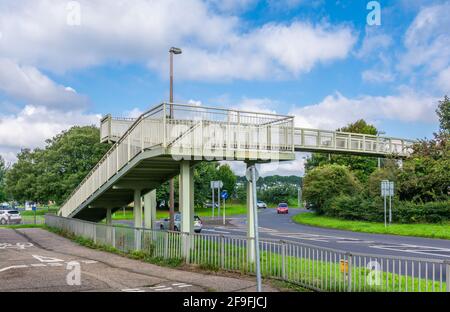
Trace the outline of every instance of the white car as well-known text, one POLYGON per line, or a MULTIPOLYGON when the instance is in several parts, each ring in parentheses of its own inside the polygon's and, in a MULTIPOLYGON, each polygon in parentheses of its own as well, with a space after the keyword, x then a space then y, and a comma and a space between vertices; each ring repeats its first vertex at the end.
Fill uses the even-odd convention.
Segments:
POLYGON ((266 209, 267 207, 266 203, 265 203, 262 201, 257 201, 257 208, 259 209, 261 208, 266 209))
MULTIPOLYGON (((200 233, 202 229, 202 221, 196 214, 194 217, 194 232, 196 233, 200 233)), ((180 231, 181 225, 181 213, 175 213, 174 216, 174 230, 176 231, 180 231)), ((160 229, 163 230, 168 230, 169 228, 169 222, 170 224, 169 218, 166 218, 161 221, 160 225, 160 229)))
POLYGON ((21 215, 20 215, 19 211, 15 210, 0 210, 0 225, 13 224, 20 224, 22 221, 21 215))

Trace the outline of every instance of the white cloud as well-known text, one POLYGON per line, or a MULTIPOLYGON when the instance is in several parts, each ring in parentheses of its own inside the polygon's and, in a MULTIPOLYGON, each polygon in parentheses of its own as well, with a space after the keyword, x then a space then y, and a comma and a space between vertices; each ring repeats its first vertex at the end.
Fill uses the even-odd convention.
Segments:
POLYGON ((366 34, 363 41, 361 48, 354 54, 359 58, 368 58, 372 56, 378 56, 379 52, 384 50, 390 47, 393 42, 392 38, 388 35, 377 31, 378 27, 366 27, 366 34))
POLYGON ((0 154, 10 161, 14 160, 13 156, 22 148, 28 148, 43 147, 45 144, 45 140, 50 138, 62 131, 70 128, 75 125, 98 125, 101 116, 93 114, 85 114, 80 111, 66 111, 50 110, 43 106, 26 105, 18 114, 4 115, 0 115, 0 154))
POLYGON ((180 46, 184 53, 177 57, 177 77, 192 79, 235 79, 274 78, 288 74, 298 74, 310 71, 315 65, 345 58, 356 40, 351 27, 341 25, 313 24, 297 21, 289 25, 281 24, 268 24, 250 30, 235 16, 214 12, 209 3, 198 0, 174 0, 154 1, 136 0, 131 3, 120 1, 81 0, 81 26, 70 26, 66 24, 66 3, 54 0, 25 0, 17 3, 5 2, 0 3, 0 25, 3 35, 0 45, 0 57, 14 58, 22 64, 29 64, 56 72, 101 65, 111 61, 126 63, 144 63, 166 76, 167 70, 167 50, 170 45, 180 46))
POLYGON ((450 93, 450 66, 440 72, 437 79, 437 83, 438 85, 441 89, 443 91, 447 94, 450 93))
POLYGON ((300 127, 334 130, 347 124, 362 118, 372 123, 377 123, 381 120, 396 120, 410 122, 422 121, 425 122, 431 122, 435 121, 435 108, 438 99, 426 94, 421 94, 409 89, 400 89, 399 94, 386 96, 373 96, 365 95, 352 99, 346 97, 339 93, 327 96, 321 102, 317 104, 293 109, 290 114, 295 116, 296 125, 300 127))
POLYGON ((367 82, 372 82, 379 83, 386 82, 390 82, 394 80, 394 76, 391 72, 385 71, 371 70, 367 70, 362 72, 362 79, 367 82))
POLYGON ((73 88, 59 85, 44 75, 37 69, 31 66, 20 66, 9 59, 0 58, 0 91, 13 98, 40 105, 44 105, 55 109, 80 108, 84 107, 87 103, 87 99, 83 96, 77 94, 73 88))
POLYGON ((421 9, 408 29, 404 38, 404 43, 407 50, 405 54, 401 57, 401 61, 398 68, 407 73, 418 67, 424 66, 426 73, 432 73, 439 72, 447 67, 450 62, 450 31, 450 20, 448 17, 450 14, 450 2, 444 2, 446 3, 425 7, 421 9))
POLYGON ((207 0, 207 3, 221 12, 228 13, 240 13, 245 11, 249 9, 257 4, 258 0, 207 0))

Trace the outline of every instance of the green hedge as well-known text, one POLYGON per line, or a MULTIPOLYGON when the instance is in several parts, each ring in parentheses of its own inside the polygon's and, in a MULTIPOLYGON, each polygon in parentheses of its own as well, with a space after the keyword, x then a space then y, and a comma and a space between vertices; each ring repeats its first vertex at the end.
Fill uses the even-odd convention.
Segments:
MULTIPOLYGON (((384 222, 384 207, 382 198, 370 199, 360 196, 348 196, 344 195, 335 198, 325 212, 326 215, 349 220, 357 220, 375 222, 384 222)), ((438 223, 450 221, 450 200, 438 202, 430 202, 422 204, 418 204, 406 201, 399 201, 395 199, 392 205, 392 212, 393 222, 402 223, 438 223)))

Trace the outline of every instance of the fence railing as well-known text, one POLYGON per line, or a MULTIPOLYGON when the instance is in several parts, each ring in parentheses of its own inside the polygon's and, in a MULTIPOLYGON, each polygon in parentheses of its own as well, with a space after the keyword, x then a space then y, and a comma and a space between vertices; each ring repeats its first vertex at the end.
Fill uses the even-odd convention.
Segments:
POLYGON ((294 142, 295 148, 299 150, 303 149, 339 151, 357 153, 396 155, 405 157, 411 154, 414 142, 410 140, 388 137, 343 132, 312 129, 300 128, 295 128, 294 137, 294 142))
POLYGON ((163 103, 146 112, 136 119, 120 119, 116 122, 109 116, 102 119, 101 132, 102 141, 118 135, 122 135, 72 193, 61 207, 59 215, 66 216, 88 200, 91 195, 108 181, 128 163, 139 154, 152 147, 159 146, 170 149, 170 153, 186 155, 201 155, 217 157, 220 161, 227 157, 227 151, 264 152, 293 152, 293 117, 278 115, 231 110, 170 103, 163 103))
MULTIPOLYGON (((450 292, 450 263, 442 260, 352 253, 297 242, 260 238, 259 246, 260 250, 261 272, 263 277, 280 279, 319 291, 343 291, 362 292, 371 291, 394 292, 450 292)), ((180 259, 187 263, 205 267, 255 274, 255 267, 251 251, 246 246, 253 246, 253 239, 248 237, 210 234, 193 234, 109 225, 50 215, 46 215, 46 225, 92 240, 97 244, 108 245, 124 252, 141 251, 152 257, 166 259, 180 259)))

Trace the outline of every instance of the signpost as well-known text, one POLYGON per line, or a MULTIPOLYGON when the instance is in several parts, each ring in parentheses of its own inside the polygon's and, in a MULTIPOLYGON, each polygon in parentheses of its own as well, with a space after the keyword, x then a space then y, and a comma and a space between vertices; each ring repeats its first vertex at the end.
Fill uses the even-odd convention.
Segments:
POLYGON ((392 198, 394 195, 394 182, 387 180, 382 180, 381 183, 381 194, 384 198, 384 218, 385 228, 387 225, 387 197, 389 197, 389 224, 393 223, 392 222, 392 198))
POLYGON ((32 211, 34 211, 34 224, 36 224, 36 204, 33 203, 32 206, 32 211))
POLYGON ((249 209, 253 209, 254 221, 255 245, 254 243, 255 249, 256 266, 257 288, 257 292, 262 292, 261 277, 260 261, 259 250, 259 242, 258 225, 257 202, 256 181, 258 180, 259 176, 255 165, 251 165, 247 170, 246 175, 248 181, 252 183, 252 197, 253 207, 246 207, 249 209))
POLYGON ((223 182, 219 180, 217 181, 212 181, 210 182, 210 186, 212 190, 212 217, 214 217, 215 213, 215 189, 218 189, 217 197, 218 199, 218 216, 220 216, 220 190, 223 186, 223 182))
POLYGON ((225 206, 225 202, 228 197, 229 196, 227 191, 225 190, 224 189, 221 193, 221 197, 223 201, 223 225, 225 225, 226 213, 225 208, 226 210, 225 206))

